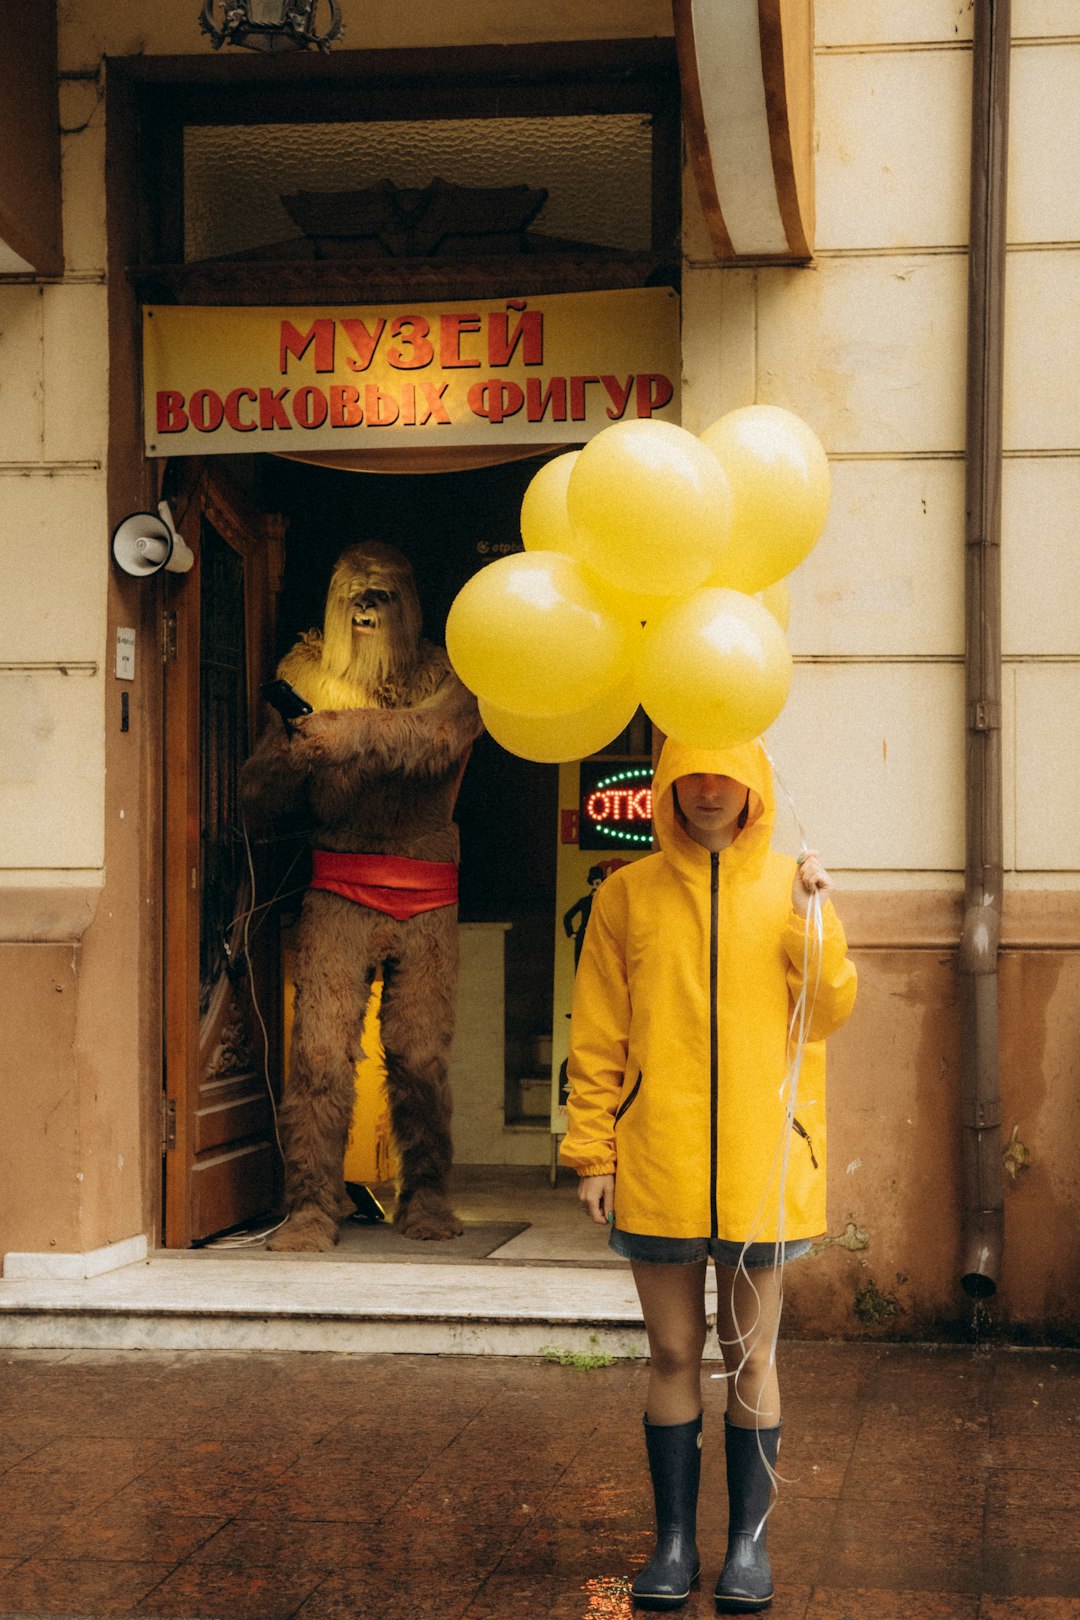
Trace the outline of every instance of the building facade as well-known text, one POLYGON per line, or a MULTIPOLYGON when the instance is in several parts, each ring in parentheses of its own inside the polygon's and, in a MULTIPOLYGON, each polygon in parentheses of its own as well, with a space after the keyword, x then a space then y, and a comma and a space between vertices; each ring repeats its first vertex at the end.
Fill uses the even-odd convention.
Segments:
MULTIPOLYGON (((524 85, 513 116, 543 119, 610 114, 649 124, 653 273, 663 260, 665 220, 678 224, 682 424, 697 433, 727 410, 757 401, 787 406, 815 428, 831 460, 834 503, 822 542, 791 578, 795 685, 769 742, 803 826, 834 872, 862 987, 856 1016, 830 1047, 830 1233, 818 1256, 790 1283, 791 1322, 806 1334, 956 1334, 971 1322, 964 1289, 965 1131, 991 1132, 1005 1238, 990 1309, 1010 1331, 1038 1339, 1077 1331, 1080 1010, 1080 759, 1069 720, 1080 694, 1080 371, 1075 313, 1080 268, 1080 35, 1071 0, 1012 0, 1005 244, 995 286, 1004 299, 1000 654, 1004 900, 995 966, 1000 1107, 974 1116, 965 1084, 962 960, 972 719, 965 677, 973 36, 983 0, 815 0, 801 92, 786 107, 793 160, 786 173, 808 242, 739 246, 740 217, 784 167, 760 176, 709 120, 717 49, 704 9, 649 0, 520 6, 343 0, 346 34, 330 53, 278 58, 209 45, 192 0, 40 6, 41 40, 56 22, 56 59, 40 69, 36 151, 49 174, 51 90, 59 119, 57 198, 63 231, 39 214, 24 237, 9 195, 0 288, 0 545, 7 564, 0 661, 6 700, 0 725, 0 1008, 0 1252, 85 1255, 138 1241, 192 1242, 189 1180, 201 1148, 170 1179, 169 1154, 178 1152, 167 1074, 198 1063, 199 981, 192 966, 201 793, 197 728, 200 617, 184 614, 179 575, 134 578, 115 567, 108 542, 119 519, 169 496, 182 527, 197 482, 193 468, 145 454, 141 410, 140 307, 165 301, 308 303, 309 273, 260 271, 229 232, 274 157, 258 132, 274 122, 315 133, 296 161, 313 164, 321 126, 349 129, 349 106, 381 125, 407 125, 421 171, 438 123, 486 117, 498 83, 524 85), (191 266, 233 256, 198 292, 191 266)), ((246 591, 269 603, 290 567, 290 532, 269 497, 286 485, 248 457, 224 481, 201 471, 197 507, 241 561, 246 591)), ((420 300, 445 287, 387 262, 342 301, 420 300)), ((811 7, 762 4, 744 11, 795 53, 811 7)), ((272 664, 272 614, 245 623, 249 658, 272 664)), ((546 292, 599 284, 571 280, 564 261, 546 292)), ((492 297, 515 295, 491 273, 492 297)))

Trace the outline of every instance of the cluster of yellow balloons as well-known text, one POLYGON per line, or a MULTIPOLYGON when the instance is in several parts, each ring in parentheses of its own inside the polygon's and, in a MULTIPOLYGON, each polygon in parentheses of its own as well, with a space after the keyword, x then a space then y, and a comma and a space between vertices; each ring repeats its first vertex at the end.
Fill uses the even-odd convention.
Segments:
POLYGON ((578 759, 601 750, 628 725, 639 703, 664 734, 695 746, 727 747, 759 735, 776 719, 788 695, 793 667, 786 637, 789 609, 786 575, 810 553, 824 526, 831 492, 827 459, 818 438, 798 416, 777 406, 755 405, 729 412, 699 435, 659 420, 629 420, 607 427, 584 446, 545 463, 527 488, 520 513, 524 551, 492 562, 466 583, 453 602, 445 629, 448 654, 463 683, 478 696, 482 718, 496 742, 523 758, 551 763, 578 759))

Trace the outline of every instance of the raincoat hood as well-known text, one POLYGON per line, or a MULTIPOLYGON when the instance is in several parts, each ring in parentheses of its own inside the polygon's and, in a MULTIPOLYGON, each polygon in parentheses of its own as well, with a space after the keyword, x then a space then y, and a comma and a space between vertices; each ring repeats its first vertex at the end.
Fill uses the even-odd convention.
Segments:
POLYGON ((747 822, 724 855, 726 864, 736 866, 749 877, 760 871, 768 854, 776 812, 772 770, 763 744, 758 740, 723 749, 695 748, 669 738, 664 744, 653 782, 652 816, 654 832, 665 856, 675 867, 693 871, 709 861, 708 853, 690 837, 676 810, 673 786, 681 776, 704 773, 726 776, 746 785, 750 794, 747 822))

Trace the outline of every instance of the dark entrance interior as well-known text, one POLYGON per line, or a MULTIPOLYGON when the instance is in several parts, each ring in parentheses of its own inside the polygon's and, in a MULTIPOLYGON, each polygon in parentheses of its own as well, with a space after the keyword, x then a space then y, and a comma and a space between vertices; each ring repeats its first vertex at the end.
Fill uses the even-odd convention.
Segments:
MULTIPOLYGON (((277 657, 305 630, 321 623, 327 582, 340 550, 357 540, 374 539, 396 545, 413 564, 423 607, 425 636, 442 645, 448 608, 466 579, 495 557, 520 548, 519 518, 522 497, 540 462, 532 458, 474 470, 410 475, 358 473, 265 456, 251 463, 255 504, 285 519, 285 567, 277 617, 277 657)), ((456 815, 461 834, 460 922, 509 922, 505 943, 506 1054, 509 1063, 551 1030, 558 767, 534 764, 511 755, 485 734, 477 741, 465 774, 456 815)))

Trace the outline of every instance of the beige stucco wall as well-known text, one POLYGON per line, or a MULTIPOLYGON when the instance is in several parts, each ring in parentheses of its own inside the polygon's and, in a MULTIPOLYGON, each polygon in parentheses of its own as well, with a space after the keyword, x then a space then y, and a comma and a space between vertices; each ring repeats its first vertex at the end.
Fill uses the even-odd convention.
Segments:
MULTIPOLYGON (((851 4, 818 0, 816 78, 818 256, 812 269, 722 270, 713 264, 691 187, 687 187, 684 328, 686 426, 699 428, 730 407, 756 398, 788 406, 815 426, 831 457, 835 497, 824 539, 793 577, 792 645, 801 661, 791 699, 773 734, 801 808, 848 882, 954 887, 963 866, 963 532, 967 195, 970 128, 970 8, 947 4, 851 4)), ((1076 526, 1080 391, 1075 320, 1080 212, 1072 183, 1080 158, 1071 112, 1080 86, 1080 39, 1045 38, 1065 22, 1065 8, 1016 4, 1014 22, 1007 310, 1004 507, 1006 846, 1012 881, 1078 885, 1080 822, 1075 814, 1076 751, 1062 747, 1057 720, 1080 696, 1076 526)))
MULTIPOLYGON (((963 864, 963 431, 971 8, 957 0, 816 0, 817 257, 810 269, 721 270, 712 259, 691 185, 685 189, 684 420, 692 430, 755 398, 789 405, 818 429, 832 460, 835 501, 823 542, 793 578, 795 689, 771 741, 804 823, 838 873, 863 980, 859 1009, 831 1056, 831 1241, 791 1285, 791 1325, 813 1332, 930 1332, 957 1321, 959 1048, 955 948, 963 864)), ((5 951, 2 1250, 13 1247, 91 1248, 153 1228, 156 983, 153 906, 154 651, 142 634, 131 734, 119 737, 111 632, 141 615, 147 588, 115 580, 108 555, 107 434, 103 53, 209 54, 193 0, 59 3, 66 275, 58 282, 0 282, 0 545, 8 565, 0 613, 0 677, 0 935, 5 951), (31 1007, 43 1041, 16 1048, 8 1033, 31 1007)), ((1032 1160, 1007 1187, 1007 1242, 998 1318, 1045 1327, 1077 1315, 1067 1290, 1080 1258, 1075 1235, 1079 957, 1074 893, 1080 889, 1080 754, 1068 741, 1080 693, 1080 371, 1076 325, 1080 229, 1080 33, 1073 0, 1014 0, 1004 504, 1007 936, 1002 982, 1005 1135, 1015 1127, 1032 1160)), ((562 0, 512 7, 483 0, 343 0, 349 49, 670 34, 667 0, 562 0)))

